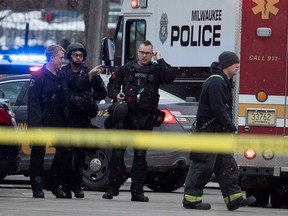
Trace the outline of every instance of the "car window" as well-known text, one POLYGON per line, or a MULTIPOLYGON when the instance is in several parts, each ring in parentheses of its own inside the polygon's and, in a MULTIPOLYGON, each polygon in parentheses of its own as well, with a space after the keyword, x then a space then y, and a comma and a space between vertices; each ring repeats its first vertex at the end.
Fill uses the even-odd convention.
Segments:
POLYGON ((159 89, 159 92, 160 96, 159 100, 161 104, 179 103, 185 103, 185 100, 182 99, 161 89, 159 89))
POLYGON ((5 98, 9 99, 10 101, 11 106, 15 106, 19 96, 22 90, 25 85, 25 81, 18 81, 16 82, 9 82, 1 83, 0 85, 0 89, 4 92, 5 98))

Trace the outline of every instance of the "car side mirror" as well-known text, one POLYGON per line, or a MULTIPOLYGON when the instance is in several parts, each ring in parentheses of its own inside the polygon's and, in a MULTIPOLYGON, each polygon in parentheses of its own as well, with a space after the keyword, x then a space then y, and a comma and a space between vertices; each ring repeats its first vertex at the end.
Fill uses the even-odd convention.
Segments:
POLYGON ((102 39, 101 50, 101 58, 102 64, 104 64, 106 68, 114 67, 114 63, 115 49, 115 44, 114 39, 110 38, 104 38, 102 39))

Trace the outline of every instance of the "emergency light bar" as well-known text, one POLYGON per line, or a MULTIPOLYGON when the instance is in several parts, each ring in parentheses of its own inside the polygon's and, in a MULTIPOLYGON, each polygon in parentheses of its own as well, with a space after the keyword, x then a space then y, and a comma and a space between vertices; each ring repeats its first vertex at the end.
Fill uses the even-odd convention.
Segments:
POLYGON ((44 55, 29 55, 31 54, 26 55, 22 54, 18 55, 14 54, 10 55, 6 54, 0 54, 0 59, 11 61, 33 61, 44 62, 42 63, 46 62, 46 59, 44 55))
POLYGON ((149 0, 131 0, 131 7, 134 8, 139 8, 137 7, 143 8, 147 8, 147 1, 149 0))
POLYGON ((26 61, 46 61, 46 59, 44 55, 25 55, 19 54, 21 55, 10 55, 11 60, 26 61))

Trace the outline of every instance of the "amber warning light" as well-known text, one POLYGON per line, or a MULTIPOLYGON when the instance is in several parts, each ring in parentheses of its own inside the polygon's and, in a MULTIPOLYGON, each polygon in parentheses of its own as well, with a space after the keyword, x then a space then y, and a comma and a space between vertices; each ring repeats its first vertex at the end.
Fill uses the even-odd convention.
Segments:
POLYGON ((257 92, 256 95, 256 99, 260 102, 264 102, 268 99, 268 95, 266 91, 262 90, 261 90, 257 92))

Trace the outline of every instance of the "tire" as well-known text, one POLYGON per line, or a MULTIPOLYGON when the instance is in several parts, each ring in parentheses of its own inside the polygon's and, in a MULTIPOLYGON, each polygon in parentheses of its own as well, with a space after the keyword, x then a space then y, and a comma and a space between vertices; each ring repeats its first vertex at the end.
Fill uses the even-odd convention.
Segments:
POLYGON ((155 173, 157 172, 149 172, 147 173, 146 182, 146 186, 150 189, 157 192, 171 192, 176 190, 182 187, 185 181, 187 170, 179 169, 174 169, 176 170, 171 170, 167 172, 161 173, 162 172, 155 173))
POLYGON ((286 209, 288 205, 288 195, 287 188, 286 190, 284 186, 283 188, 276 188, 272 189, 271 194, 271 204, 272 208, 280 208, 284 206, 286 209))
POLYGON ((266 207, 268 205, 269 201, 269 197, 270 193, 269 190, 261 189, 257 189, 247 188, 246 191, 246 197, 253 196, 256 198, 256 201, 252 204, 249 206, 258 207, 266 207))
POLYGON ((109 149, 92 149, 87 152, 87 154, 85 160, 85 164, 83 168, 83 183, 82 185, 84 189, 88 190, 101 191, 105 191, 108 186, 109 166, 110 161, 111 157, 111 150, 109 149))

